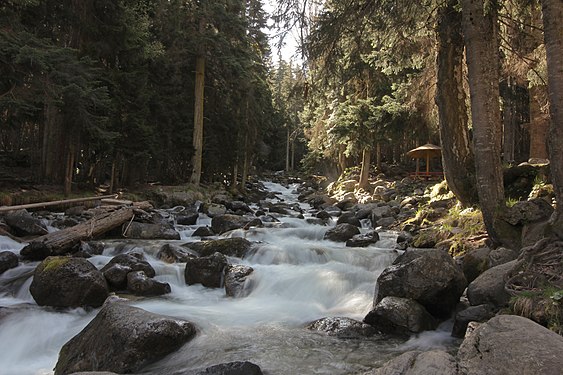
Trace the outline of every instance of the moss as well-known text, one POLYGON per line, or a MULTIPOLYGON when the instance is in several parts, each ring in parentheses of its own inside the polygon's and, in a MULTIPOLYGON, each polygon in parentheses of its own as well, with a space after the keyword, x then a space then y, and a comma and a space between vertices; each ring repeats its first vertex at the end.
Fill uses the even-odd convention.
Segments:
POLYGON ((46 272, 57 269, 69 262, 70 258, 68 257, 48 257, 48 258, 44 260, 42 267, 42 271, 46 272))

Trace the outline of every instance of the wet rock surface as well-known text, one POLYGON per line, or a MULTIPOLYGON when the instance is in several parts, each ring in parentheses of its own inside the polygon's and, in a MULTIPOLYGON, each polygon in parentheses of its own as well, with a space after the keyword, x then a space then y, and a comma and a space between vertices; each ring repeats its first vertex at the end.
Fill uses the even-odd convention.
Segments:
POLYGON ((367 324, 350 318, 340 317, 328 317, 316 320, 308 324, 305 328, 309 330, 327 334, 331 336, 336 336, 340 338, 351 338, 372 337, 380 332, 372 326, 367 324))
POLYGON ((87 260, 80 258, 58 257, 49 257, 39 264, 35 270, 33 280, 30 287, 30 292, 38 305, 58 307, 97 307, 101 306, 108 295, 108 285, 101 272, 87 260))
POLYGON ((151 313, 138 308, 129 306, 123 303, 115 302, 106 304, 86 327, 63 346, 59 354, 59 358, 55 368, 55 375, 60 375, 83 371, 107 371, 119 373, 129 373, 134 372, 176 350, 196 335, 196 327, 188 321, 151 313))

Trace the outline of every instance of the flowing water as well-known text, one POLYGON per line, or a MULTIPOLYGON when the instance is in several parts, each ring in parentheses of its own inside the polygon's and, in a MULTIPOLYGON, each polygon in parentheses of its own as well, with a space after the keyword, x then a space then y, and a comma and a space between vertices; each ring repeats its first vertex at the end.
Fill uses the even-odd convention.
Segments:
MULTIPOLYGON (((166 264, 154 257, 164 241, 105 241, 104 254, 89 259, 95 265, 100 268, 118 253, 132 250, 143 251, 157 274, 156 279, 170 283, 172 292, 162 297, 135 299, 131 304, 149 311, 190 320, 199 327, 198 336, 179 350, 141 371, 147 374, 180 374, 186 370, 204 368, 217 363, 248 360, 259 365, 265 373, 274 375, 313 374, 352 374, 378 367, 388 359, 406 350, 434 347, 450 348, 453 343, 445 329, 416 336, 406 342, 379 336, 363 339, 341 339, 304 329, 304 325, 318 318, 341 316, 361 320, 371 308, 375 283, 380 272, 393 261, 397 254, 392 248, 395 237, 392 233, 382 233, 379 243, 366 248, 350 248, 322 239, 328 227, 307 224, 305 220, 291 217, 279 217, 282 224, 275 227, 233 231, 229 236, 241 236, 257 243, 251 254, 241 260, 233 258, 231 262, 253 266, 251 294, 243 298, 227 298, 223 289, 208 289, 199 285, 187 286, 184 281, 184 264, 166 264)), ((51 374, 62 345, 86 326, 98 311, 79 309, 61 311, 37 306, 29 292, 32 272, 37 263, 29 263, 0 274, 0 375, 51 374)), ((279 199, 289 203, 297 201, 291 187, 286 188, 278 184, 266 183, 269 189, 277 192, 279 199)), ((0 251, 9 250, 18 253, 23 246, 0 235, 0 251)), ((179 227, 183 239, 177 243, 187 242, 195 227, 179 227)), ((197 225, 209 224, 210 219, 202 215, 197 225)), ((304 211, 310 210, 307 204, 299 204, 304 211)))

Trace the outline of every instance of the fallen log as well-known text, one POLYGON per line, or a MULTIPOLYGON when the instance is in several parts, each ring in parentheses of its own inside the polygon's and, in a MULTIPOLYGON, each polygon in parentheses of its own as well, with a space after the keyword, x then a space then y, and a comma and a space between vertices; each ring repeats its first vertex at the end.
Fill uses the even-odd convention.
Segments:
POLYGON ((11 206, 4 206, 0 207, 0 213, 5 212, 19 210, 24 209, 37 208, 41 208, 68 204, 79 203, 90 201, 106 199, 112 198, 116 198, 115 194, 111 195, 99 196, 94 197, 78 198, 64 200, 44 202, 34 203, 21 205, 11 206))
POLYGON ((41 260, 51 255, 60 255, 66 253, 71 248, 82 241, 94 238, 112 229, 117 227, 130 220, 134 217, 134 207, 123 207, 115 210, 102 212, 91 219, 87 221, 68 228, 39 237, 23 248, 20 253, 24 259, 33 260, 41 260))

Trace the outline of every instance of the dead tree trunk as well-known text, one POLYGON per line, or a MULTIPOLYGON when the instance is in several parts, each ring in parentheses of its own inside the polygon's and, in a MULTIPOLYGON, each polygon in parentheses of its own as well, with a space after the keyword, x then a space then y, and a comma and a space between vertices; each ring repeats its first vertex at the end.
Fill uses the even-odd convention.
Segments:
POLYGON ((81 241, 94 238, 130 220, 134 217, 134 207, 123 207, 118 209, 104 212, 85 222, 63 230, 55 232, 39 237, 22 249, 20 253, 23 258, 31 260, 41 260, 51 255, 60 255, 66 253, 68 250, 81 241))

